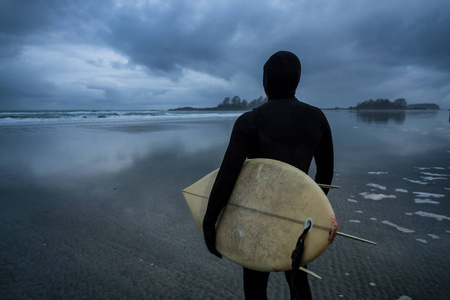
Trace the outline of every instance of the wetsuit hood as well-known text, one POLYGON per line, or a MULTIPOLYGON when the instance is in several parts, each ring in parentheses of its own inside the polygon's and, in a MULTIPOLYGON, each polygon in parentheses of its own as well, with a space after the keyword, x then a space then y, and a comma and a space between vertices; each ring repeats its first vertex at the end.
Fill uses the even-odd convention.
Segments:
POLYGON ((295 97, 295 92, 299 82, 301 73, 301 65, 300 61, 296 55, 287 51, 279 51, 271 56, 265 64, 264 67, 263 83, 265 92, 269 99, 283 99, 295 97))

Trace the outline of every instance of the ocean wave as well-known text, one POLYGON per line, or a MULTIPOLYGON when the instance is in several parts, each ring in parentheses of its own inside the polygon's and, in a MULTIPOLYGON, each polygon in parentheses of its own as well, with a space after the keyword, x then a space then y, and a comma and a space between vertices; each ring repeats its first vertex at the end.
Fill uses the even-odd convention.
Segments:
POLYGON ((179 111, 151 110, 141 111, 96 111, 82 110, 80 111, 24 111, 0 112, 0 125, 37 124, 70 123, 104 122, 127 121, 175 120, 230 118, 236 118, 244 112, 213 112, 191 111, 187 112, 179 111))

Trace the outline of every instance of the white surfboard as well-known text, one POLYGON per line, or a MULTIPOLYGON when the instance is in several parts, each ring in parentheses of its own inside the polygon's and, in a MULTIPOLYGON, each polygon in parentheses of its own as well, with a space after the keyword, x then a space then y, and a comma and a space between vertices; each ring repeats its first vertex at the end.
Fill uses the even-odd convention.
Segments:
MULTIPOLYGON (((299 237, 305 229, 305 223, 312 221, 312 228, 306 236, 301 263, 301 267, 312 261, 322 254, 333 241, 337 232, 337 224, 333 210, 326 196, 320 187, 306 174, 300 170, 288 164, 279 161, 267 159, 254 159, 246 162, 243 166, 231 196, 220 217, 217 226, 216 247, 223 256, 238 264, 254 270, 265 271, 283 271, 291 269, 291 256, 299 237)), ((197 226, 202 232, 202 224, 211 190, 218 172, 217 169, 182 191, 184 195, 197 226)))

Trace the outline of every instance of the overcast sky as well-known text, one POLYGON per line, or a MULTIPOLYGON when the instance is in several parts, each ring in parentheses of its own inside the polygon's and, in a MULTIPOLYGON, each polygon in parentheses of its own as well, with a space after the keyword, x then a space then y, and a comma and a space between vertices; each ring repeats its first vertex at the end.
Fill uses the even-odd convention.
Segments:
POLYGON ((410 103, 435 102, 443 108, 450 108, 450 5, 448 1, 396 0, 365 1, 361 0, 250 1, 234 0, 221 1, 167 0, 130 1, 122 0, 101 1, 81 0, 0 0, 0 109, 163 109, 189 105, 198 107, 215 106, 228 96, 238 95, 243 99, 251 100, 265 95, 262 85, 262 69, 266 60, 277 50, 293 51, 302 61, 302 77, 296 96, 301 100, 319 107, 348 107, 369 99, 386 98, 392 101, 403 96, 410 103))

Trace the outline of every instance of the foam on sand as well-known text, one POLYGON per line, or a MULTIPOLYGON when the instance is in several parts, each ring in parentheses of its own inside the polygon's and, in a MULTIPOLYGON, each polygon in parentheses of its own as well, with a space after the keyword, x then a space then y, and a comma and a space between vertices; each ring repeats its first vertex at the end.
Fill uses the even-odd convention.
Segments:
POLYGON ((431 200, 432 199, 423 199, 418 198, 414 199, 414 201, 416 204, 440 204, 440 202, 431 200))
POLYGON ((399 226, 386 220, 384 221, 382 221, 382 223, 396 228, 398 230, 405 233, 414 233, 415 231, 402 227, 399 226))
POLYGON ((446 196, 443 194, 438 194, 422 192, 413 192, 417 197, 421 197, 425 198, 425 197, 442 198, 446 196))
POLYGON ((421 178, 428 181, 439 180, 446 180, 449 178, 444 177, 440 177, 426 176, 421 176, 421 178))
POLYGON ((450 222, 450 217, 442 215, 440 215, 432 213, 420 211, 413 213, 416 215, 424 217, 428 217, 437 219, 439 221, 445 220, 449 220, 450 222))
POLYGON ((406 178, 402 178, 405 180, 409 182, 423 185, 427 185, 429 183, 427 182, 417 180, 413 180, 406 178))
POLYGON ((450 175, 437 173, 421 172, 421 174, 429 176, 439 177, 443 176, 446 177, 450 177, 450 175))
POLYGON ((367 186, 369 186, 382 190, 386 190, 386 187, 381 185, 372 183, 368 183, 367 186))
POLYGON ((423 171, 432 169, 437 170, 444 170, 446 169, 442 167, 438 167, 426 168, 422 167, 420 168, 416 168, 420 171, 420 174, 425 176, 420 176, 421 179, 426 181, 410 180, 406 178, 402 178, 413 183, 424 184, 428 181, 441 180, 447 180, 450 175, 439 173, 423 172, 423 171))
POLYGON ((437 170, 445 170, 445 168, 443 167, 414 167, 417 169, 421 171, 426 170, 434 169, 437 170))
POLYGON ((398 198, 394 195, 376 194, 372 194, 365 192, 359 194, 364 197, 366 199, 370 199, 376 201, 383 200, 381 199, 391 198, 393 199, 398 198))

